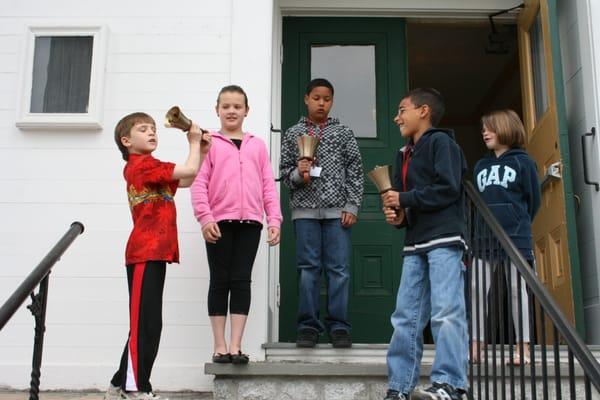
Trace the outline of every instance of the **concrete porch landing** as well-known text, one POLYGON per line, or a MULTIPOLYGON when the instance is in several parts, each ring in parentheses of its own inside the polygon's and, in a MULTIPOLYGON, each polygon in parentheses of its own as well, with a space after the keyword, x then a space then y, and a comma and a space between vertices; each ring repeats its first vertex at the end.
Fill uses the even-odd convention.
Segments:
MULTIPOLYGON (((293 343, 275 343, 264 345, 266 353, 266 362, 251 362, 246 366, 236 366, 229 364, 205 364, 205 374, 215 375, 214 386, 214 400, 266 400, 271 399, 296 400, 382 400, 387 389, 387 368, 385 362, 387 345, 379 344, 356 344, 350 349, 333 349, 329 344, 322 344, 313 349, 297 349, 293 343)), ((428 385, 435 349, 433 345, 425 345, 419 380, 419 385, 428 385)), ((565 378, 568 372, 567 355, 566 349, 561 348, 559 361, 562 398, 568 398, 569 383, 565 378)), ((550 398, 556 398, 555 379, 555 370, 553 360, 547 363, 549 381, 553 384, 549 389, 550 398)), ((577 398, 583 398, 583 373, 577 362, 575 368, 577 398)), ((526 399, 534 398, 528 382, 524 389, 526 399)), ((541 362, 536 358, 536 370, 541 372, 541 362)), ((498 370, 503 362, 497 353, 497 362, 498 370)), ((497 388, 502 386, 501 378, 496 378, 497 388)), ((592 350, 597 359, 600 355, 597 348, 592 350)), ((488 360, 490 373, 492 360, 488 360)), ((528 368, 524 375, 530 376, 528 368)), ((507 374, 511 367, 505 367, 507 374)), ((594 392, 593 399, 599 399, 594 392)), ((539 356, 539 346, 535 348, 539 356)), ((494 390, 490 383, 489 390, 494 390)), ((522 389, 517 387, 517 394, 522 389)), ((476 386, 475 393, 480 392, 476 386)))
MULTIPOLYGON (((42 400, 102 400, 105 393, 96 391, 94 392, 88 391, 84 392, 64 391, 46 391, 44 392, 40 392, 39 397, 42 400)), ((163 399, 176 400, 213 400, 213 393, 183 392, 157 392, 163 399)), ((29 392, 21 391, 4 390, 0 389, 0 400, 29 400, 29 392)))

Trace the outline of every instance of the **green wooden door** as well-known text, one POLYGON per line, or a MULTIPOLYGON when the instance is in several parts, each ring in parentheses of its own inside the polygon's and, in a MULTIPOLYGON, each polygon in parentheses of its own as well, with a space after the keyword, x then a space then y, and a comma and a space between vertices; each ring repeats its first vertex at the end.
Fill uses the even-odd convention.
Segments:
MULTIPOLYGON (((305 87, 311 78, 322 77, 331 80, 336 91, 331 116, 340 117, 342 123, 353 129, 361 151, 365 173, 376 165, 393 164, 396 152, 401 144, 400 132, 393 121, 401 95, 406 92, 405 20, 396 18, 312 18, 288 17, 283 19, 283 44, 282 125, 283 131, 295 124, 306 111, 303 99, 305 87)), ((357 224, 352 229, 351 281, 349 307, 349 315, 354 343, 388 343, 392 332, 389 319, 395 304, 395 297, 401 274, 403 232, 390 227, 383 219, 379 194, 365 175, 364 197, 357 224)), ((294 341, 296 336, 297 288, 297 271, 295 261, 295 238, 290 214, 287 189, 282 185, 281 196, 284 219, 280 257, 280 341, 294 341)), ((325 287, 323 278, 321 316, 325 313, 325 287)))

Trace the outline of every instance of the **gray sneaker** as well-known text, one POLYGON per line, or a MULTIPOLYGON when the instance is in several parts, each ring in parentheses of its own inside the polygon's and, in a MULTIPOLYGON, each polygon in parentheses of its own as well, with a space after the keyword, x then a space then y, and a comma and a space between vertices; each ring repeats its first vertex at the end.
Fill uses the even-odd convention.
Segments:
POLYGON ((388 390, 384 399, 385 400, 408 400, 408 396, 404 394, 394 390, 388 390))
POLYGON ((129 392, 125 395, 127 395, 126 399, 131 400, 168 400, 167 398, 163 398, 157 395, 152 392, 129 392))
POLYGON ((110 384, 104 396, 104 400, 121 400, 128 399, 127 395, 125 393, 120 387, 114 386, 110 384))
POLYGON ((463 391, 455 388, 448 384, 443 384, 435 382, 428 388, 418 388, 413 391, 411 395, 411 400, 463 400, 463 391))

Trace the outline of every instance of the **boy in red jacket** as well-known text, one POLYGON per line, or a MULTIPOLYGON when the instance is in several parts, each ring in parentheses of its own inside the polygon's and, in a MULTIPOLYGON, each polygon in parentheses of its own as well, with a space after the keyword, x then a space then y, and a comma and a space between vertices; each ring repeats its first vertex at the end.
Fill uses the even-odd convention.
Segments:
POLYGON ((174 196, 178 187, 190 187, 211 144, 211 137, 194 124, 187 135, 189 146, 189 154, 185 163, 180 165, 155 159, 152 155, 158 144, 155 121, 148 114, 137 112, 126 116, 120 120, 115 129, 115 141, 125 161, 124 175, 134 225, 126 247, 126 261, 129 292, 130 330, 120 364, 105 395, 105 400, 131 399, 152 400, 161 398, 152 392, 150 381, 151 370, 158 351, 162 326, 162 297, 167 263, 179 262, 179 256, 174 196))

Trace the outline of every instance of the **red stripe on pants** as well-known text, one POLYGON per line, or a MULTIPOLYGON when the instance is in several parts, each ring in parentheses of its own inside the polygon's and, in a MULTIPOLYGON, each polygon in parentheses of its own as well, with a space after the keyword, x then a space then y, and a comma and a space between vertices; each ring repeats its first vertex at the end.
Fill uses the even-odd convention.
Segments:
POLYGON ((132 366, 134 373, 134 377, 136 382, 136 386, 138 386, 138 348, 139 326, 139 315, 141 300, 141 296, 143 280, 146 264, 147 263, 134 264, 134 275, 132 287, 130 307, 130 337, 129 344, 132 366))

